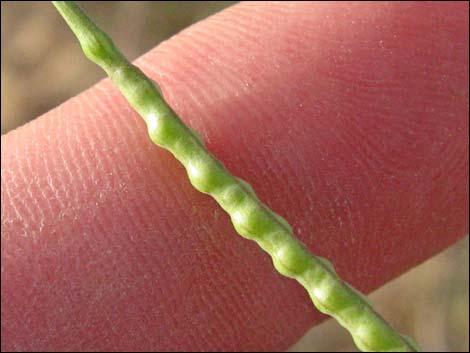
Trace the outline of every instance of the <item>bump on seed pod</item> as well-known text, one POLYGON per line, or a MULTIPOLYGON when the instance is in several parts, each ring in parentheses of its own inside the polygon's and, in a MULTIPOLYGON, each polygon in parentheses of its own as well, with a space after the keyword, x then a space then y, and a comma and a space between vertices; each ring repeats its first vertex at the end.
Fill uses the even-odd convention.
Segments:
POLYGON ((217 200, 222 207, 231 215, 236 209, 238 209, 243 202, 248 196, 240 186, 239 183, 233 182, 224 187, 223 189, 218 192, 215 192, 213 195, 217 200))
POLYGON ((355 343, 358 348, 362 351, 376 351, 370 347, 377 347, 377 343, 373 336, 373 330, 369 325, 359 324, 355 324, 354 330, 354 334, 352 336, 355 343))
POLYGON ((147 123, 148 133, 153 143, 166 148, 170 148, 180 137, 181 125, 176 122, 172 119, 167 116, 156 113, 150 113, 145 118, 147 123))
POLYGON ((251 230, 250 226, 253 222, 253 216, 250 211, 249 207, 242 207, 238 207, 238 208, 231 213, 231 219, 235 229, 240 235, 248 239, 255 239, 258 235, 251 230))
POLYGON ((412 346, 403 345, 404 338, 398 334, 389 335, 388 332, 389 327, 375 317, 371 322, 365 314, 354 317, 351 318, 350 328, 353 333, 353 339, 358 348, 364 351, 381 351, 398 352, 409 351, 412 346))
POLYGON ((303 272, 309 267, 311 262, 311 258, 306 250, 300 243, 296 242, 289 242, 284 241, 284 244, 279 247, 278 248, 273 255, 273 263, 275 267, 280 273, 289 277, 293 277, 297 276, 303 272))
POLYGON ((265 234, 257 239, 258 244, 267 250, 266 251, 272 256, 281 246, 287 242, 292 238, 291 234, 287 232, 283 229, 278 229, 265 234))
POLYGON ((256 200, 252 198, 245 198, 242 204, 232 212, 232 220, 237 231, 239 230, 250 237, 251 239, 264 237, 276 229, 277 224, 272 222, 272 218, 268 210, 256 200))
POLYGON ((224 167, 218 162, 212 159, 203 157, 201 158, 192 158, 187 164, 187 170, 189 179, 194 187, 201 192, 206 193, 211 193, 226 184, 227 180, 227 174, 224 167))
POLYGON ((330 276, 324 269, 325 272, 321 279, 312 289, 312 298, 316 299, 319 309, 329 314, 337 313, 346 308, 353 308, 355 303, 355 298, 350 295, 351 293, 345 290, 340 281, 330 276))
POLYGON ((213 196, 226 211, 231 214, 237 210, 242 206, 243 202, 249 198, 253 200, 259 200, 255 194, 251 186, 246 182, 240 178, 232 177, 231 180, 227 180, 226 185, 218 192, 213 194, 213 196))
POLYGON ((112 41, 105 33, 101 31, 97 31, 91 36, 85 36, 86 40, 84 40, 80 43, 83 51, 88 58, 99 65, 107 65, 110 60, 109 56, 114 50, 114 45, 112 41))

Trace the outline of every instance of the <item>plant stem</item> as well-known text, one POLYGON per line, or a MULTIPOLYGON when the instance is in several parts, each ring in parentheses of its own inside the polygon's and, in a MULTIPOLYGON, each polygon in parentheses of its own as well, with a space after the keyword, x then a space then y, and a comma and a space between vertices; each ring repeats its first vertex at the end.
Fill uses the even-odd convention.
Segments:
POLYGON ((236 230, 241 236, 256 241, 272 258, 276 270, 284 276, 295 279, 304 286, 318 310, 333 317, 350 332, 358 348, 364 351, 415 351, 419 348, 411 339, 398 333, 377 313, 373 309, 364 296, 339 278, 330 262, 310 253, 302 243, 296 239, 289 224, 260 201, 249 184, 231 174, 206 148, 202 140, 197 133, 185 125, 165 101, 155 83, 138 68, 130 63, 119 51, 108 36, 96 26, 73 1, 52 1, 55 6, 77 37, 86 56, 91 60, 103 68, 131 105, 145 120, 151 140, 156 144, 170 151, 186 168, 190 181, 197 190, 211 195, 230 216, 236 230))

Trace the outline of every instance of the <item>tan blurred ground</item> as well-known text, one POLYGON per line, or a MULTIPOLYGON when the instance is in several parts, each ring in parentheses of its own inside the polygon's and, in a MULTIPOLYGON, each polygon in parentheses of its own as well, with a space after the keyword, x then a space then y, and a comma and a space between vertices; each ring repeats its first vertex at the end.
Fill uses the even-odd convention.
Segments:
MULTIPOLYGON (((3 134, 31 120, 92 85, 105 76, 100 69, 90 63, 78 49, 78 44, 51 5, 47 2, 1 2, 1 130, 3 134)), ((469 351, 469 243, 467 238, 448 250, 382 288, 371 296, 379 311, 401 331, 416 338, 424 351, 469 351)), ((229 1, 199 2, 91 2, 79 2, 111 36, 129 58, 134 59, 183 28, 234 3, 229 1)), ((355 349, 347 333, 332 320, 311 330, 299 343, 292 347, 292 351, 350 351, 355 349)))

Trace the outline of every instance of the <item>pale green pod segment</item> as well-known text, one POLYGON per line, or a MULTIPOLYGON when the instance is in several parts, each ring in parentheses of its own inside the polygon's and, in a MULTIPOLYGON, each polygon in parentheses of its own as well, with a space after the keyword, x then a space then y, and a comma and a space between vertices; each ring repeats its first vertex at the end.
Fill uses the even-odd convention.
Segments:
POLYGON ((291 226, 281 217, 273 212, 260 201, 249 184, 231 174, 227 170, 206 148, 199 134, 186 126, 164 100, 156 83, 144 75, 142 71, 127 61, 114 45, 110 38, 95 25, 82 11, 77 5, 69 1, 52 1, 76 35, 86 56, 91 60, 103 68, 131 105, 146 121, 150 138, 156 144, 170 151, 186 168, 190 181, 196 189, 213 197, 230 216, 235 228, 239 234, 258 243, 272 258, 274 266, 279 273, 296 280, 305 287, 315 305, 320 311, 333 317, 350 332, 358 348, 364 351, 417 351, 418 347, 412 340, 395 332, 373 309, 365 297, 340 279, 329 261, 313 255, 294 236, 291 226))

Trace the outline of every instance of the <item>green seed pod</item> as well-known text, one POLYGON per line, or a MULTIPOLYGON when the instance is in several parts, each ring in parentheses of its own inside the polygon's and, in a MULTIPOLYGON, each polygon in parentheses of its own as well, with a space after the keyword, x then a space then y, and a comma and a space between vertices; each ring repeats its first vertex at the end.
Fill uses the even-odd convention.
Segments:
POLYGON ((105 70, 133 108, 143 116, 148 126, 148 133, 154 143, 170 151, 186 168, 191 182, 196 189, 212 196, 230 216, 235 228, 240 235, 255 241, 272 256, 274 266, 279 273, 296 280, 305 287, 317 308, 322 312, 333 317, 350 332, 358 348, 365 351, 415 351, 419 348, 412 340, 395 332, 373 309, 365 297, 340 279, 329 261, 313 255, 295 238, 291 227, 286 220, 273 212, 260 201, 249 184, 229 173, 222 164, 207 150, 201 137, 194 131, 185 125, 163 99, 160 88, 140 70, 127 61, 114 45, 109 37, 92 22, 75 3, 68 1, 52 1, 55 6, 76 35, 86 55, 105 70))

